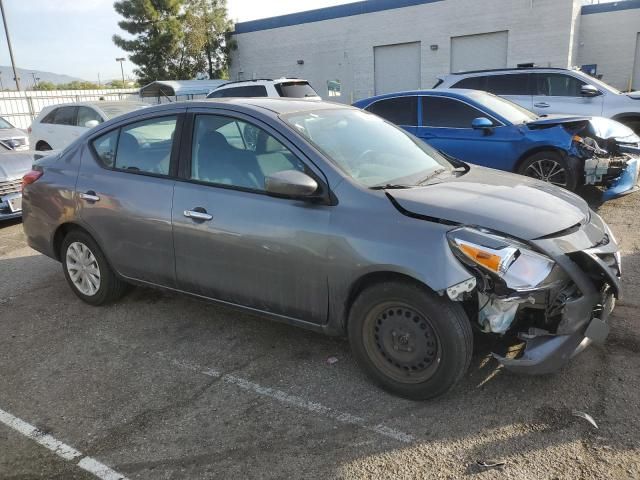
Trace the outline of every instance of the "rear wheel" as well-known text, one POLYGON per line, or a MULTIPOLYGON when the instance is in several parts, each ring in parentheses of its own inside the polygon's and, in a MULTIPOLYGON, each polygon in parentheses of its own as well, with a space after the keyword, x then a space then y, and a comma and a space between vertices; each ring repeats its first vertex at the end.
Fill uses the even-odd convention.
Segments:
POLYGON ((35 149, 38 151, 48 151, 52 150, 52 148, 47 142, 43 141, 38 141, 35 147, 35 149))
POLYGON ((74 293, 86 303, 97 306, 112 302, 122 297, 126 291, 127 284, 118 278, 95 241, 85 232, 77 230, 69 232, 62 243, 60 255, 65 276, 74 293))
POLYGON ((469 320, 460 306, 444 298, 438 296, 417 285, 403 282, 389 282, 375 285, 362 292, 353 304, 349 317, 348 331, 350 343, 357 362, 370 378, 384 389, 401 396, 415 400, 431 398, 444 394, 457 383, 468 369, 473 348, 473 336, 469 320))
POLYGON ((549 151, 543 151, 535 154, 527 158, 520 166, 518 170, 520 174, 540 180, 572 191, 576 190, 579 184, 579 178, 577 170, 568 160, 557 152, 549 151))

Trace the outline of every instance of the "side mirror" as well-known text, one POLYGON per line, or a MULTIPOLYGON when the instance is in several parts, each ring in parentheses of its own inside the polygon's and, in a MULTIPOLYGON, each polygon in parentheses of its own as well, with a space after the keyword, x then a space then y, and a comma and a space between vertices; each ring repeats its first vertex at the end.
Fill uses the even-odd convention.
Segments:
POLYGON ((586 84, 581 87, 581 96, 586 97, 593 97, 601 95, 600 91, 595 87, 594 86, 589 84, 586 84))
POLYGON ((472 128, 476 130, 483 130, 486 134, 490 133, 493 129, 494 125, 492 121, 485 117, 480 117, 472 120, 472 128))
POLYGON ((99 125, 100 122, 97 120, 90 120, 86 122, 85 122, 84 126, 90 129, 95 127, 99 125))
POLYGON ((271 195, 298 198, 311 197, 318 191, 318 183, 308 175, 302 172, 295 170, 287 170, 274 173, 265 178, 265 189, 267 193, 271 195))

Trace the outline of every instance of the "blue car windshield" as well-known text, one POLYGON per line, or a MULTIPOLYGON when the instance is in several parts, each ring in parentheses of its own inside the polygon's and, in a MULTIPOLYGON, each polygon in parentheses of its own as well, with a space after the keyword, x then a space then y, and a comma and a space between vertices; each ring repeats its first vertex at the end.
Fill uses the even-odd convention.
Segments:
POLYGON ((454 167, 440 154, 428 145, 397 127, 370 113, 354 109, 341 108, 292 113, 280 116, 284 121, 311 143, 339 168, 357 182, 366 187, 378 187, 387 185, 406 186, 416 186, 438 172, 452 171, 454 167))
POLYGON ((505 119, 509 122, 515 125, 526 123, 535 120, 539 117, 534 113, 510 101, 489 93, 480 91, 475 91, 468 94, 468 97, 489 110, 505 119))

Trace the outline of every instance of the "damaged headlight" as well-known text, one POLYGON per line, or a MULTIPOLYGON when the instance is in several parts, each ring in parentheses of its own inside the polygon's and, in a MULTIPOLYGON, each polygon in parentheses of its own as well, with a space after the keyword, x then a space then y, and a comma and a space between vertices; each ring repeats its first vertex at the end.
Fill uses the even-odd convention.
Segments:
POLYGON ((447 235, 451 248, 459 259, 464 263, 472 267, 476 267, 502 280, 508 288, 517 291, 525 291, 543 287, 552 272, 555 262, 546 256, 532 250, 525 245, 516 241, 490 233, 467 227, 451 230, 447 235))

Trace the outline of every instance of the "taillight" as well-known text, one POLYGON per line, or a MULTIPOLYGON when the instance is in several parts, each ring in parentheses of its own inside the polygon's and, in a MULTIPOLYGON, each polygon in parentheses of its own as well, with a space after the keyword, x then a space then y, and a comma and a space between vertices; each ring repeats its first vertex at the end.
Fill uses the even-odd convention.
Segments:
POLYGON ((27 130, 27 133, 30 134, 32 133, 32 128, 30 125, 27 130))
POLYGON ((24 175, 22 179, 22 190, 24 190, 25 186, 26 186, 35 182, 43 175, 42 171, 35 170, 31 170, 31 171, 24 175))

